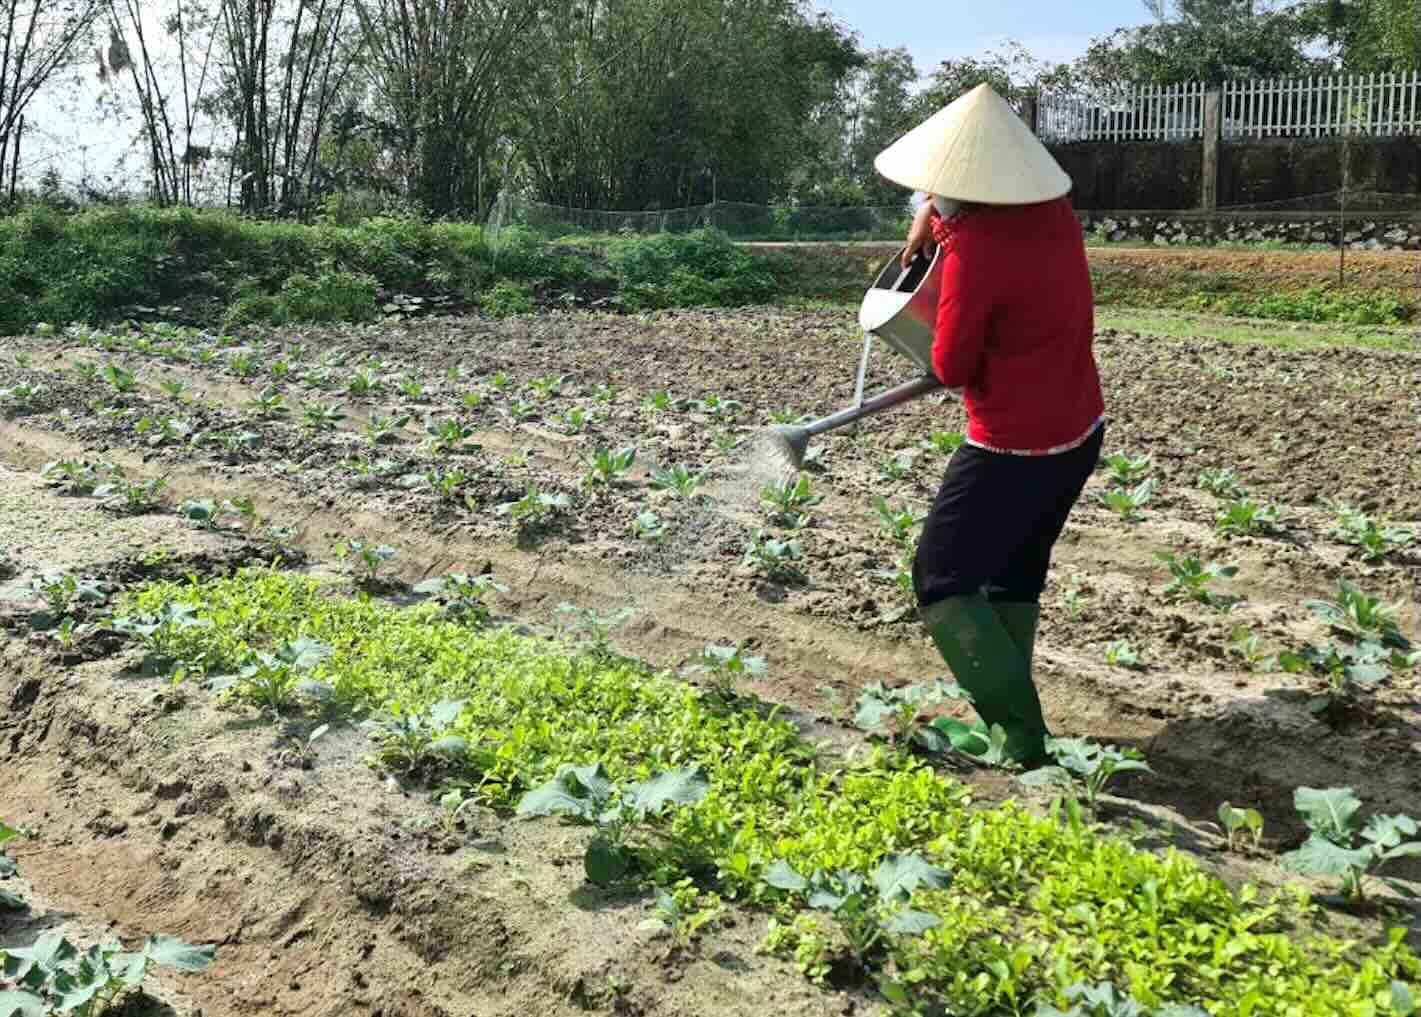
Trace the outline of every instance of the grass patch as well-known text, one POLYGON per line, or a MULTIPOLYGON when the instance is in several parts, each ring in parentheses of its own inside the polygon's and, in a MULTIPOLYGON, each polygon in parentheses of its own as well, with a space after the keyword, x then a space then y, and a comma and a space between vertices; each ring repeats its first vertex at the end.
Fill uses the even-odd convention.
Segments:
POLYGON ((1263 320, 1238 320, 1214 315, 1121 307, 1103 307, 1096 311, 1097 326, 1131 332, 1175 338, 1206 338, 1230 343, 1264 345, 1282 349, 1305 350, 1344 347, 1352 347, 1394 352, 1421 352, 1416 330, 1399 330, 1380 327, 1305 324, 1281 325, 1263 320))
POLYGON ((374 600, 333 597, 312 580, 270 570, 248 570, 230 579, 152 585, 128 596, 125 610, 151 614, 171 604, 191 605, 196 621, 166 631, 162 653, 182 661, 188 677, 230 672, 292 640, 308 639, 330 648, 302 676, 324 683, 338 702, 362 715, 411 720, 399 728, 417 740, 433 707, 445 717, 437 730, 449 774, 495 808, 508 809, 567 764, 601 764, 614 782, 641 780, 672 767, 698 767, 711 786, 700 803, 652 819, 632 844, 638 878, 666 887, 683 878, 776 916, 765 948, 792 955, 809 976, 823 979, 842 950, 841 929, 763 881, 771 864, 786 860, 796 871, 868 873, 892 852, 914 852, 951 871, 951 885, 913 893, 912 906, 942 920, 921 936, 889 934, 871 958, 870 982, 921 1010, 959 1014, 1021 1013, 1034 999, 1064 1006, 1066 989, 1083 982, 1113 982, 1148 1006, 1194 1002, 1212 1013, 1280 1017, 1391 1013, 1392 983, 1415 983, 1421 966, 1396 933, 1368 945, 1338 940, 1310 927, 1318 913, 1303 894, 1284 891, 1267 898, 1251 885, 1234 891, 1182 853, 1145 851, 1117 833, 1085 823, 1078 813, 1036 817, 1013 803, 974 808, 969 790, 909 757, 878 750, 847 764, 821 759, 775 711, 732 706, 598 646, 585 651, 447 619, 432 604, 396 609, 374 600))

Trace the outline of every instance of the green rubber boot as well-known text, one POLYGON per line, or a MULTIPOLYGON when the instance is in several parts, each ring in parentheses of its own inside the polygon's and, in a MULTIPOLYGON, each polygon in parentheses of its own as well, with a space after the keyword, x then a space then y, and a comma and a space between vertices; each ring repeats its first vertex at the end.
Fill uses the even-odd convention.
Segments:
POLYGON ((1033 665, 1034 645, 1040 617, 1040 607, 1038 603, 993 601, 992 606, 1001 622, 1007 629, 1018 648, 1025 656, 1029 672, 1033 665))
POLYGON ((1036 767, 1045 761, 1044 740, 1048 734, 1029 666, 1029 655, 1022 650, 992 604, 981 593, 964 596, 957 596, 932 604, 923 611, 924 624, 960 686, 971 695, 975 709, 985 726, 1000 725, 1007 733, 1006 753, 1025 767, 1036 767))

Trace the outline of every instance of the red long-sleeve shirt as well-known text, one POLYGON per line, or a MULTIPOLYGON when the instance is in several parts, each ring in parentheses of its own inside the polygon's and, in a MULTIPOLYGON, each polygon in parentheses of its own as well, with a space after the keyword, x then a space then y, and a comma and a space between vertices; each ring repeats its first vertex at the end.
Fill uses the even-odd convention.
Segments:
POLYGON ((949 220, 934 220, 934 232, 944 246, 940 298, 933 351, 934 371, 946 387, 961 388, 969 423, 967 437, 973 444, 1002 451, 1045 453, 1068 447, 1088 437, 1103 415, 1104 405, 1093 349, 1093 295, 1082 232, 1067 197, 1039 204, 1020 206, 979 206, 949 220))

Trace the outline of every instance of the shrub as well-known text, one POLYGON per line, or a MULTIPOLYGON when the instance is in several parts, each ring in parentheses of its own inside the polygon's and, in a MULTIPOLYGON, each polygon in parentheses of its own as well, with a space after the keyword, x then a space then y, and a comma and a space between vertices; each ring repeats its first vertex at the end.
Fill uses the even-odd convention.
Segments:
POLYGON ((517 314, 530 313, 534 308, 534 300, 531 288, 528 284, 505 279, 497 282, 480 296, 478 302, 482 311, 492 317, 501 318, 517 314))

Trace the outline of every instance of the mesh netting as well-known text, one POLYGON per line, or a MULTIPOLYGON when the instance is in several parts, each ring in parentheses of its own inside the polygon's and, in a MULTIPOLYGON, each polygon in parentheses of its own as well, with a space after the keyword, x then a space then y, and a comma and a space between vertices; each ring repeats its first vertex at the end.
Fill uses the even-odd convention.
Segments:
POLYGON ((849 207, 764 205, 736 202, 724 202, 684 208, 646 211, 606 211, 559 206, 510 196, 501 200, 503 223, 521 225, 547 233, 591 232, 602 233, 649 233, 684 232, 711 225, 741 240, 898 240, 906 233, 912 214, 906 205, 849 207))
POLYGON ((1333 191, 1301 196, 1275 201, 1221 205, 1217 211, 1230 213, 1247 212, 1292 212, 1310 214, 1337 213, 1343 211, 1360 214, 1406 214, 1421 215, 1421 194, 1388 192, 1354 189, 1340 189, 1333 191))

